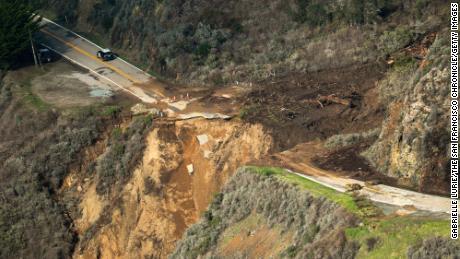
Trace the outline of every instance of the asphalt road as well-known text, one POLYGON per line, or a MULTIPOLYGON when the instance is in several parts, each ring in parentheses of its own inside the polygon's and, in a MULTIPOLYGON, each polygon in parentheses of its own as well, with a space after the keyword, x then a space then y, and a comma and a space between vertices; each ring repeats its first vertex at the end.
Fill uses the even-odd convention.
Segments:
POLYGON ((161 94, 152 89, 147 91, 146 87, 156 79, 140 69, 120 58, 111 61, 105 62, 97 58, 96 53, 104 46, 100 46, 65 28, 46 19, 43 19, 43 28, 39 33, 39 39, 41 44, 49 48, 70 61, 84 68, 97 75, 100 79, 105 80, 127 92, 135 96, 145 103, 155 103, 162 98, 161 94))

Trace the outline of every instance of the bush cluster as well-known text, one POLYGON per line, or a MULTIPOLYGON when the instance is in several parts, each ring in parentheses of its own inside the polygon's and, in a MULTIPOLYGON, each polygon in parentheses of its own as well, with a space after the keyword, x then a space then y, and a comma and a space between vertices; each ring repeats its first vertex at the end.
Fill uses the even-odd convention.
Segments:
POLYGON ((380 130, 381 129, 377 128, 366 132, 359 133, 343 134, 335 135, 329 138, 325 141, 325 147, 330 149, 335 148, 340 148, 345 147, 359 143, 365 141, 372 140, 376 140, 380 133, 380 130))
POLYGON ((248 168, 241 168, 228 183, 220 194, 216 196, 206 212, 200 222, 190 227, 185 234, 183 238, 178 244, 176 250, 170 258, 196 258, 200 255, 213 255, 221 233, 229 226, 242 220, 253 212, 260 214, 267 220, 269 227, 277 226, 282 232, 293 231, 295 235, 293 245, 284 253, 299 258, 305 258, 309 253, 323 258, 327 257, 332 258, 339 255, 343 258, 351 258, 356 251, 357 247, 343 239, 332 245, 324 246, 320 244, 329 239, 332 232, 335 238, 340 235, 340 230, 346 226, 351 226, 356 223, 356 219, 337 205, 323 198, 315 198, 309 194, 279 180, 274 176, 269 174, 265 175, 254 173, 248 168))
MULTIPOLYGON (((306 72, 372 62, 389 52, 408 43, 415 35, 412 28, 408 28, 423 12, 425 23, 430 23, 439 1, 414 0, 410 1, 395 0, 385 1, 330 0, 326 1, 310 0, 287 0, 253 1, 249 0, 227 1, 126 1, 104 0, 93 3, 91 14, 81 13, 79 19, 75 19, 77 28, 93 28, 92 32, 134 61, 163 76, 181 83, 218 85, 232 83, 236 81, 249 83, 292 72, 306 72), (394 27, 390 26, 393 21, 397 21, 402 26, 394 27)), ((74 1, 67 7, 55 10, 60 16, 71 17, 76 10, 74 1)), ((52 5, 62 3, 58 0, 46 0, 52 5)))
POLYGON ((460 244, 454 240, 451 240, 444 237, 436 237, 432 238, 428 238, 424 240, 421 244, 415 245, 409 248, 406 256, 410 259, 420 259, 443 258, 458 258, 460 249, 460 244))
POLYGON ((7 258, 21 257, 26 258, 64 258, 70 256, 75 242, 75 236, 71 229, 70 219, 65 215, 66 208, 55 200, 54 194, 60 187, 70 165, 78 162, 80 151, 95 142, 101 132, 99 126, 103 126, 96 119, 86 116, 83 120, 76 118, 64 118, 59 115, 45 116, 28 111, 21 115, 20 123, 9 125, 2 124, 4 132, 8 132, 7 128, 16 128, 29 127, 24 136, 8 135, 3 135, 0 143, 10 143, 12 148, 2 158, 0 169, 0 192, 2 197, 0 201, 0 258, 7 258), (43 121, 46 125, 40 125, 43 121), (30 138, 28 134, 34 134, 30 138))
POLYGON ((145 135, 149 132, 153 125, 153 120, 152 116, 148 115, 135 118, 131 123, 128 128, 123 131, 122 129, 118 128, 113 129, 112 132, 108 147, 104 154, 98 159, 95 171, 98 177, 98 184, 96 188, 99 195, 110 193, 115 184, 119 187, 121 187, 129 177, 135 167, 142 157, 143 152, 145 148, 145 135))
POLYGON ((30 3, 34 1, 20 0, 0 0, 0 24, 3 24, 0 28, 0 70, 7 68, 14 65, 18 65, 18 60, 28 47, 30 43, 30 38, 32 34, 39 30, 40 17, 36 16, 36 7, 30 3))

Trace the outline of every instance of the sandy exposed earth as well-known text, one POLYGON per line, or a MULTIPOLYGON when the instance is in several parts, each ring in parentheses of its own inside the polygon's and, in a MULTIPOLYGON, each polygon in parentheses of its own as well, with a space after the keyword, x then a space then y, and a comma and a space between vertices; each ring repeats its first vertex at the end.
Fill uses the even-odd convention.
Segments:
POLYGON ((77 106, 86 106, 107 100, 113 98, 120 91, 111 85, 100 80, 91 74, 81 69, 66 62, 58 61, 59 62, 45 65, 47 72, 33 79, 31 83, 33 92, 46 102, 54 105, 60 108, 67 108, 77 106))

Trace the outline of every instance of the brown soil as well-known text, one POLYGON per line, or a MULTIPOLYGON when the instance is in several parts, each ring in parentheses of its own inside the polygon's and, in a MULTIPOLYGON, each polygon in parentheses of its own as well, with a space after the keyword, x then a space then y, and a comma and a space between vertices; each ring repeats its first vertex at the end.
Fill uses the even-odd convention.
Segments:
MULTIPOLYGON (((240 258, 270 258, 275 257, 285 250, 293 241, 293 233, 289 232, 283 232, 276 227, 270 227, 263 218, 261 218, 252 224, 245 224, 237 223, 233 226, 231 226, 222 234, 222 238, 219 241, 216 249, 220 258, 234 258, 237 256, 240 258), (233 230, 234 233, 228 234, 229 230, 233 230)), ((253 213, 241 222, 247 221, 250 217, 255 217, 253 213)))
POLYGON ((366 159, 359 154, 368 148, 371 143, 361 143, 359 144, 331 151, 325 151, 312 158, 312 163, 313 165, 325 170, 338 173, 338 175, 345 175, 355 179, 396 186, 397 184, 396 178, 394 179, 378 172, 372 167, 366 159))
POLYGON ((82 184, 79 180, 74 183, 67 181, 67 185, 81 184, 80 217, 75 219, 77 230, 83 241, 78 244, 73 257, 79 258, 94 258, 94 254, 101 258, 139 258, 153 255, 154 258, 164 258, 174 249, 176 241, 181 238, 187 227, 196 222, 209 203, 213 196, 236 170, 241 165, 252 159, 259 159, 272 149, 272 141, 261 126, 242 123, 237 120, 229 121, 188 120, 190 121, 166 122, 157 121, 157 126, 147 137, 147 145, 142 162, 136 170, 121 192, 110 197, 101 197, 91 189, 97 179, 92 178, 82 184), (197 136, 207 135, 207 142, 200 143, 197 136), (193 165, 194 171, 190 175, 187 170, 187 165, 193 165))
POLYGON ((350 67, 307 74, 291 74, 269 81, 262 82, 249 93, 240 100, 248 112, 244 120, 259 122, 273 130, 273 134, 279 150, 285 150, 294 146, 299 143, 317 139, 323 139, 335 134, 364 131, 380 126, 384 116, 383 109, 379 104, 376 83, 384 74, 386 68, 376 63, 358 67, 350 67), (322 106, 318 104, 305 102, 316 98, 320 95, 327 96, 332 94, 345 100, 351 100, 352 107, 334 103, 322 106))

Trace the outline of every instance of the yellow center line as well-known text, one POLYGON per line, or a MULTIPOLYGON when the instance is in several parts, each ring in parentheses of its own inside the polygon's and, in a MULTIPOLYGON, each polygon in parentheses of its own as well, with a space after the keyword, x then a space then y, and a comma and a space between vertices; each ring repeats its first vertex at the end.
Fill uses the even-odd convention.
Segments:
POLYGON ((50 36, 70 47, 75 50, 84 55, 104 65, 104 66, 109 68, 123 77, 128 80, 135 83, 141 83, 132 77, 121 70, 107 63, 103 62, 97 58, 92 54, 69 42, 56 35, 55 34, 50 32, 45 29, 40 30, 50 36))

